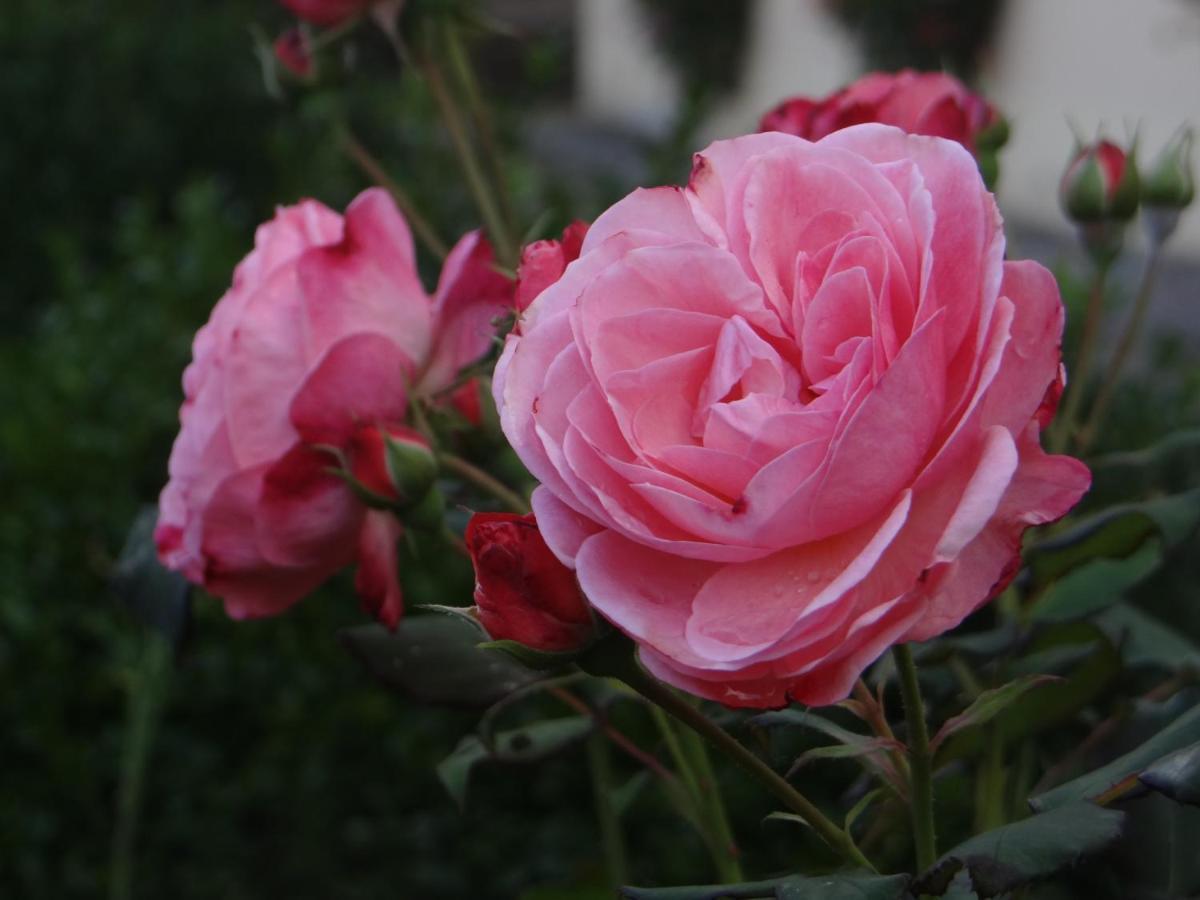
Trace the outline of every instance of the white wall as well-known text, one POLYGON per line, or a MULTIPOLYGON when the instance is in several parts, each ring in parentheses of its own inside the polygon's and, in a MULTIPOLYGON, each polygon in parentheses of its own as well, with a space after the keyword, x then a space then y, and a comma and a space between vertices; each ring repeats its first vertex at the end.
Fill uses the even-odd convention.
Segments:
MULTIPOLYGON (((1200 129, 1200 3, 1195 0, 1008 0, 992 56, 980 75, 985 92, 1013 120, 1013 138, 1002 154, 1001 203, 1009 216, 1043 226, 1065 228, 1057 203, 1057 184, 1073 142, 1067 115, 1089 135, 1102 123, 1120 140, 1141 123, 1143 159, 1151 158, 1166 137, 1184 120, 1200 129)), ((743 0, 755 4, 740 90, 717 110, 699 142, 752 130, 761 114, 779 100, 793 93, 823 94, 851 79, 863 68, 855 43, 821 9, 818 0, 743 0)), ((677 82, 653 48, 653 39, 634 0, 578 0, 580 105, 587 115, 655 134, 669 124, 678 92, 677 82)), ((1172 249, 1200 258, 1200 208, 1193 208, 1184 219, 1172 249)))

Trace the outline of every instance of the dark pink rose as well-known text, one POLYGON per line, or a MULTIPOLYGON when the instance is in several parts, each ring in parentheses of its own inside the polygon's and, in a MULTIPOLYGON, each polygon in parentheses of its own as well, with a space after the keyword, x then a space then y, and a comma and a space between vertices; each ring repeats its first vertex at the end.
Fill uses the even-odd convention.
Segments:
POLYGON ((368 509, 342 479, 332 474, 363 425, 400 425, 405 421, 410 394, 432 394, 452 384, 459 370, 485 354, 494 338, 491 320, 511 307, 511 285, 493 271, 491 249, 478 233, 467 234, 449 254, 435 297, 429 298, 417 277, 413 244, 407 224, 385 190, 363 192, 341 216, 311 199, 281 210, 257 231, 254 250, 236 268, 232 285, 194 340, 193 360, 185 372, 181 425, 169 462, 170 479, 161 497, 156 539, 162 561, 224 600, 228 613, 237 618, 271 615, 286 609, 341 568, 357 561, 363 602, 391 625, 401 610, 394 547, 400 525, 389 513, 368 509))
POLYGON ((642 661, 656 676, 696 694, 740 707, 830 703, 844 698, 861 671, 893 643, 928 639, 957 625, 1012 577, 1025 528, 1062 517, 1089 486, 1089 472, 1078 460, 1043 453, 1038 435, 1054 404, 1064 311, 1053 276, 1036 262, 1006 261, 1001 218, 970 154, 957 143, 871 123, 840 130, 816 143, 774 131, 718 142, 697 156, 689 186, 635 191, 592 223, 578 259, 526 309, 495 370, 494 391, 504 433, 540 484, 532 499, 541 533, 560 560, 573 567, 593 608, 638 642, 642 661))
POLYGON ((761 131, 779 131, 814 140, 851 125, 874 122, 896 126, 910 133, 941 137, 956 141, 974 152, 978 135, 999 121, 995 110, 981 97, 973 93, 957 79, 947 74, 904 70, 894 73, 871 73, 823 99, 799 97, 785 101, 765 116, 760 125, 761 131))

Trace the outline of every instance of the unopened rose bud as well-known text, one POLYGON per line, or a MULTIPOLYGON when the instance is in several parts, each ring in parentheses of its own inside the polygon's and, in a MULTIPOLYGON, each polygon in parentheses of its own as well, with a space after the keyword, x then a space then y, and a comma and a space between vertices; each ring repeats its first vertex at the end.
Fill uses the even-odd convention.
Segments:
POLYGON ((1137 167, 1123 149, 1106 139, 1080 149, 1068 167, 1060 186, 1060 199, 1068 217, 1078 224, 1098 222, 1127 222, 1137 211, 1139 195, 1137 167))
POLYGON ((1142 201, 1145 212, 1145 227, 1152 243, 1160 246, 1174 233, 1181 212, 1189 206, 1194 199, 1195 189, 1191 157, 1193 134, 1190 128, 1180 132, 1165 146, 1143 178, 1141 183, 1142 201))
POLYGON ((540 534, 534 516, 497 513, 477 513, 470 521, 464 536, 476 573, 475 602, 479 621, 493 639, 513 641, 530 648, 545 652, 561 652, 579 649, 589 643, 595 633, 595 623, 573 573, 551 551, 540 534))
POLYGON ((376 507, 407 510, 422 505, 433 490, 437 474, 437 463, 432 450, 422 436, 413 430, 400 426, 363 425, 354 432, 346 449, 348 475, 351 483, 366 502, 376 507))
POLYGON ((277 61, 289 72, 297 78, 304 80, 310 79, 314 72, 314 64, 308 35, 300 27, 292 27, 280 34, 273 43, 272 48, 277 61))
POLYGON ((534 242, 523 247, 517 273, 517 282, 515 294, 515 305, 519 312, 527 308, 545 288, 559 279, 567 265, 579 257, 583 241, 589 227, 587 223, 577 220, 565 227, 560 240, 547 239, 534 242))
POLYGON ((1189 206, 1194 199, 1195 189, 1191 156, 1193 137, 1192 129, 1185 129, 1175 136, 1160 152, 1142 181, 1142 200, 1146 205, 1181 210, 1189 206))

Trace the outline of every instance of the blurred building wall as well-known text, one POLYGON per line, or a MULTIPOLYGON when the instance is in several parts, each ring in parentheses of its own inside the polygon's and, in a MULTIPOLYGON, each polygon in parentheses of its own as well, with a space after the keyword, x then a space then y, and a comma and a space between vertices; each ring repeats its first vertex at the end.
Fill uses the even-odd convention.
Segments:
MULTIPOLYGON (((1200 0, 1008 0, 992 52, 981 69, 980 86, 1013 121, 1013 136, 1002 157, 1001 203, 1008 217, 1037 226, 1066 230, 1056 201, 1057 183, 1073 143, 1068 117, 1087 136, 1101 125, 1122 141, 1140 125, 1143 158, 1151 158, 1174 129, 1185 120, 1200 128, 1200 0)), ((755 4, 739 90, 721 104, 706 126, 700 142, 751 130, 762 112, 791 93, 824 94, 862 72, 863 64, 856 42, 812 0, 746 0, 755 4)), ((636 0, 578 0, 579 102, 583 114, 647 133, 661 133, 670 125, 679 92, 678 81, 656 50, 654 38, 636 0)), ((1194 210, 1184 219, 1172 250, 1200 259, 1200 211, 1194 210)))

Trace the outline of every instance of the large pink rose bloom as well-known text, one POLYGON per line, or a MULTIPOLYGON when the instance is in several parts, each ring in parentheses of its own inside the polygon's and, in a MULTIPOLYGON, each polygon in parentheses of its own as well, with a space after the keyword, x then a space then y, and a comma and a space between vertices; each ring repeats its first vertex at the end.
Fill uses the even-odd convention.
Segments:
POLYGON ((759 130, 784 132, 815 141, 844 127, 870 122, 893 125, 911 133, 954 139, 974 152, 976 136, 999 121, 997 113, 986 100, 971 91, 960 81, 949 74, 906 69, 896 72, 879 72, 867 74, 848 86, 822 99, 797 97, 784 101, 763 118, 759 130))
POLYGON ((690 692, 736 706, 831 703, 846 696, 857 676, 892 643, 927 639, 956 625, 1003 586, 1015 570, 1023 530, 1062 516, 1089 486, 1089 472, 1075 459, 1044 454, 1038 443, 1059 380, 1063 308, 1051 273, 1033 262, 1005 262, 1001 219, 971 157, 958 143, 862 124, 813 143, 777 132, 718 142, 696 157, 689 187, 638 190, 603 214, 588 231, 580 257, 527 308, 495 371, 495 392, 505 434, 541 484, 532 502, 547 543, 576 573, 594 608, 640 644, 643 663, 657 676, 690 692))
POLYGON ((429 298, 417 277, 412 239, 407 224, 386 192, 375 188, 358 196, 343 217, 311 199, 281 210, 257 231, 254 251, 236 268, 233 283, 195 339, 192 362, 184 373, 180 431, 169 461, 170 480, 162 494, 156 538, 162 561, 224 600, 227 611, 236 618, 270 615, 284 610, 344 566, 359 562, 357 586, 366 606, 392 625, 402 610, 394 550, 401 526, 388 513, 367 509, 329 468, 337 464, 336 448, 348 465, 360 429, 403 423, 411 395, 436 393, 450 386, 461 368, 485 354, 493 337, 492 318, 511 305, 511 285, 491 270, 492 250, 477 232, 464 236, 448 257, 435 297, 429 298))

